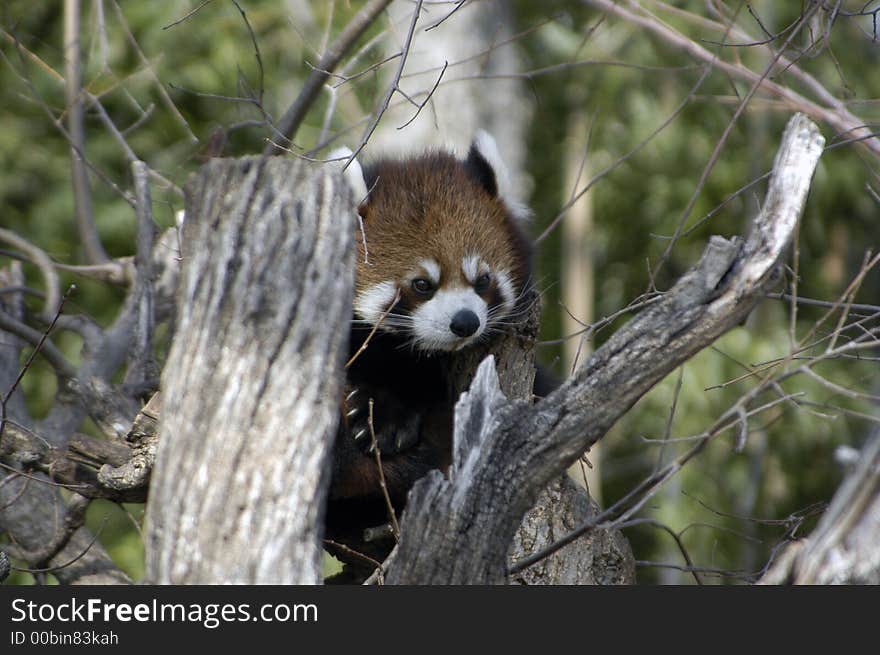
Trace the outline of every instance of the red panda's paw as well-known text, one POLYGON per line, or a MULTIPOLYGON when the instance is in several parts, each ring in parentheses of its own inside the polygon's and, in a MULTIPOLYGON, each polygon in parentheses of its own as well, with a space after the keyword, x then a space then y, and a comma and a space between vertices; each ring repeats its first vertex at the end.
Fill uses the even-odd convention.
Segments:
POLYGON ((395 455, 410 449, 419 442, 422 421, 419 413, 408 407, 393 395, 380 389, 358 387, 348 389, 343 408, 344 422, 346 426, 348 438, 352 439, 359 450, 364 453, 372 453, 374 437, 381 455, 395 455), (372 400, 372 412, 369 408, 372 400))

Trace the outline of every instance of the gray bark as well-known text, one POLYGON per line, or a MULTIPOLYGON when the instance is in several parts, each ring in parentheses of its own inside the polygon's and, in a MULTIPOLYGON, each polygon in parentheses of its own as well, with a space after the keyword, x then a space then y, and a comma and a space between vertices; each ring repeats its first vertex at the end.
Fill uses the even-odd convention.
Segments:
POLYGON ((0 520, 3 524, 14 527, 10 531, 19 549, 10 549, 12 556, 18 555, 23 549, 26 560, 37 568, 36 573, 43 569, 55 576, 61 584, 124 584, 132 582, 125 574, 121 572, 103 548, 85 528, 79 528, 69 535, 62 536, 60 532, 66 518, 67 507, 57 488, 47 486, 45 477, 39 476, 36 480, 20 477, 0 488, 0 520), (44 552, 60 539, 67 539, 63 547, 46 560, 32 554, 44 552))
MULTIPOLYGON (((629 543, 618 529, 598 529, 569 544, 533 566, 511 576, 511 582, 523 584, 563 584, 567 585, 588 584, 610 585, 633 584, 636 578, 634 558, 629 543)), ((595 519, 600 511, 598 504, 580 487, 567 476, 563 476, 552 482, 540 495, 537 502, 526 514, 514 537, 509 562, 515 562, 541 551, 584 523, 595 519)))
MULTIPOLYGON (((542 563, 512 578, 512 582, 523 584, 630 584, 635 583, 635 563, 629 544, 618 529, 602 527, 586 538, 561 550, 542 563)), ((543 550, 576 526, 595 517, 599 509, 586 490, 573 483, 565 473, 541 490, 534 504, 525 514, 513 537, 507 560, 513 563, 543 550)), ((500 388, 505 397, 531 403, 535 364, 534 348, 539 330, 540 303, 533 297, 529 299, 535 303, 527 321, 520 325, 515 335, 503 337, 488 347, 474 349, 456 360, 456 375, 457 391, 462 394, 468 391, 480 362, 489 354, 493 356, 498 374, 500 388)))
POLYGON ((30 473, 41 472, 49 475, 54 483, 62 484, 82 496, 89 498, 103 498, 117 502, 144 502, 146 495, 146 484, 142 478, 127 485, 119 483, 111 485, 105 484, 101 478, 102 466, 113 471, 115 466, 123 470, 136 466, 131 449, 122 444, 81 434, 72 435, 65 448, 53 448, 39 435, 13 421, 7 421, 0 444, 0 459, 6 464, 30 473))
POLYGON ((336 427, 352 297, 353 271, 354 203, 348 188, 332 170, 281 158, 255 158, 240 160, 215 160, 206 165, 188 188, 187 216, 183 229, 181 274, 176 332, 162 378, 163 401, 160 434, 147 511, 147 580, 156 583, 315 583, 321 579, 320 514, 327 482, 328 458, 336 427))
POLYGON ((745 318, 770 285, 800 216, 824 142, 815 125, 799 114, 790 121, 777 156, 766 200, 745 241, 712 237, 699 263, 644 312, 640 313, 597 350, 561 388, 535 405, 505 397, 500 388, 493 357, 482 362, 473 383, 456 408, 454 460, 448 481, 438 473, 427 476, 413 488, 401 527, 402 535, 396 558, 386 580, 391 583, 501 583, 507 580, 506 553, 522 516, 536 500, 539 492, 607 431, 644 394, 671 371, 745 318))

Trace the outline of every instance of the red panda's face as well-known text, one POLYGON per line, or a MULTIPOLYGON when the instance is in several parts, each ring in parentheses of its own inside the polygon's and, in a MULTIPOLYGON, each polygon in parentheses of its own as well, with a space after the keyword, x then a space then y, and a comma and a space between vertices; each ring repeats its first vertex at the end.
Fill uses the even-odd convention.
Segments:
POLYGON ((486 156, 474 146, 464 162, 446 153, 434 153, 411 159, 382 161, 368 169, 365 184, 370 193, 359 208, 358 255, 354 311, 356 321, 401 335, 412 347, 425 351, 456 351, 507 328, 529 276, 529 251, 509 206, 499 197, 497 175, 486 156))
POLYGON ((359 285, 355 300, 355 314, 360 319, 383 330, 402 334, 415 348, 426 351, 453 351, 463 348, 496 331, 501 330, 514 310, 519 292, 519 282, 508 267, 494 268, 477 254, 465 255, 455 266, 431 257, 418 260, 405 274, 391 277, 373 284, 359 285))

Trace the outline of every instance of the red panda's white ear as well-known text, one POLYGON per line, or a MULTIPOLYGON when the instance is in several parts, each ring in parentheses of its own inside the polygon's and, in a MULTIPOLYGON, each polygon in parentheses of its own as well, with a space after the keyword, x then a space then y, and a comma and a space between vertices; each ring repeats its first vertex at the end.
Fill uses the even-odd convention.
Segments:
POLYGON ((362 168, 356 158, 352 159, 353 152, 347 146, 333 151, 328 155, 328 160, 338 160, 331 163, 341 168, 350 160, 349 165, 344 169, 343 174, 352 191, 357 204, 360 206, 366 199, 368 192, 362 168))
POLYGON ((511 215, 518 220, 526 220, 531 217, 531 211, 525 204, 520 201, 515 192, 509 171, 502 158, 495 139, 487 132, 483 130, 478 130, 471 145, 466 164, 477 173, 478 178, 489 191, 500 198, 507 207, 511 215))

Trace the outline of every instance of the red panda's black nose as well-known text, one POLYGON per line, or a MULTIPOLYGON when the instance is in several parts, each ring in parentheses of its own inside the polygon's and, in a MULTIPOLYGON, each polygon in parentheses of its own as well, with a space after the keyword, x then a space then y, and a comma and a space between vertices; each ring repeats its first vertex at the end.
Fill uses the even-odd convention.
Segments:
POLYGON ((480 321, 478 317, 473 311, 465 309, 457 312, 453 317, 449 326, 451 331, 456 335, 460 337, 467 337, 472 335, 476 332, 480 325, 480 321))

